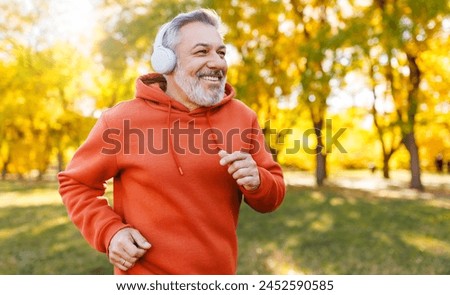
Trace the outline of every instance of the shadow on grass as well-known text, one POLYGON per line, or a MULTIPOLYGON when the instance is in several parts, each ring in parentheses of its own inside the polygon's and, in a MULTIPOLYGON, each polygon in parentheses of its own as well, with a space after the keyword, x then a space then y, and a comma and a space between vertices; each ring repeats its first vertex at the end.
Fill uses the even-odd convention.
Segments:
POLYGON ((286 274, 291 273, 314 274, 450 274, 450 210, 433 206, 422 200, 411 200, 376 198, 366 192, 336 188, 289 187, 285 202, 276 212, 265 215, 254 213, 247 206, 243 206, 238 230, 239 238, 239 274, 286 274))

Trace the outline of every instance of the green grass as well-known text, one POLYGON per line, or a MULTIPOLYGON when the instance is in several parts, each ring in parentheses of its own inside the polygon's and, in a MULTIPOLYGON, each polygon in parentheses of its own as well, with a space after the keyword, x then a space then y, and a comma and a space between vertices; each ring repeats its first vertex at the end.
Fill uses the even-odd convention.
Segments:
POLYGON ((257 215, 244 208, 239 229, 240 244, 239 273, 244 274, 389 274, 450 274, 450 207, 444 208, 432 201, 378 198, 364 192, 339 188, 327 188, 319 189, 290 187, 284 203, 279 210, 268 215, 257 215))
POLYGON ((0 274, 4 275, 15 274, 25 275, 30 274, 112 274, 112 269, 104 255, 93 250, 85 241, 68 218, 57 190, 57 185, 53 183, 0 182, 0 254, 3 258, 0 262, 0 274))
MULTIPOLYGON (((402 191, 395 191, 396 198, 379 197, 367 192, 336 187, 316 188, 290 186, 283 206, 273 213, 259 214, 243 204, 238 231, 239 241, 239 257, 238 274, 450 274, 450 207, 446 196, 437 196, 428 200, 402 198, 402 191)), ((0 182, 0 269, 0 274, 112 274, 112 269, 104 254, 98 253, 87 244, 69 220, 59 197, 56 183, 0 182)))

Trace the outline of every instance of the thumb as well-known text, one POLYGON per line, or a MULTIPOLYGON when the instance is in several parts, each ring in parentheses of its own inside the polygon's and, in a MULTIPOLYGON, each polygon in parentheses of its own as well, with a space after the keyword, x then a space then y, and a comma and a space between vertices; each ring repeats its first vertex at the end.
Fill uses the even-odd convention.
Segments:
POLYGON ((227 155, 229 154, 224 150, 220 150, 218 153, 218 155, 222 158, 227 155))
POLYGON ((134 241, 137 246, 138 247, 142 249, 150 249, 151 247, 151 245, 140 232, 136 230, 131 232, 131 235, 134 241))

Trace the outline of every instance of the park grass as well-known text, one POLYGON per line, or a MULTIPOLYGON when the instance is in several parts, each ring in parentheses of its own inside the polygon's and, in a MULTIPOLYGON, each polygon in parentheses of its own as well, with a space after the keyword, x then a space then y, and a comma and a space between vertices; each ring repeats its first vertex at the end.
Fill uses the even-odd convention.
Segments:
MULTIPOLYGON (((289 186, 285 201, 279 209, 272 213, 260 214, 243 205, 238 229, 239 243, 239 255, 238 274, 450 274, 450 208, 432 200, 410 199, 399 198, 381 198, 367 192, 336 187, 315 188, 289 186)), ((0 274, 112 274, 112 269, 104 254, 98 253, 88 245, 70 221, 58 195, 56 183, 12 182, 0 182, 0 274)))
POLYGON ((239 273, 246 274, 411 274, 450 274, 450 207, 437 206, 433 200, 420 200, 380 198, 366 192, 335 187, 318 189, 305 187, 289 187, 285 202, 277 211, 268 215, 257 215, 244 208, 240 222, 239 233, 240 240, 239 273))
POLYGON ((68 219, 66 211, 62 204, 61 199, 57 191, 57 183, 11 182, 0 182, 0 254, 3 258, 0 262, 0 274, 4 275, 15 274, 25 275, 32 274, 112 274, 111 267, 103 254, 98 253, 89 246, 68 219))

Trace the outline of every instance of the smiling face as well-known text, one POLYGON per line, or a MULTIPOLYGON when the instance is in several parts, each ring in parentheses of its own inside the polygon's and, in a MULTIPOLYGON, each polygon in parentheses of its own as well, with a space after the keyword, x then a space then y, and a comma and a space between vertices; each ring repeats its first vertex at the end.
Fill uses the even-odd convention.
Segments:
POLYGON ((221 101, 224 95, 225 84, 226 82, 227 64, 225 58, 226 48, 220 35, 214 26, 198 22, 193 22, 184 26, 179 30, 178 41, 175 50, 177 58, 177 65, 173 73, 167 76, 168 86, 167 93, 187 106, 191 109, 201 106, 211 106, 221 101))

